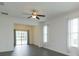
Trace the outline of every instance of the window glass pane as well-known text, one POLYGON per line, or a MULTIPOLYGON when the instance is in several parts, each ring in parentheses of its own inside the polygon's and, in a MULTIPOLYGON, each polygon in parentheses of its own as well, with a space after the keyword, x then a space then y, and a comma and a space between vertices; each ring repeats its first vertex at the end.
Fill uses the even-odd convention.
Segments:
POLYGON ((25 31, 16 31, 16 44, 27 44, 27 32, 25 31))
POLYGON ((22 40, 22 44, 27 44, 27 40, 23 39, 25 40, 22 40))
POLYGON ((79 24, 78 19, 72 19, 74 20, 69 20, 68 25, 68 34, 69 46, 74 47, 78 47, 78 22, 79 24))
POLYGON ((15 38, 20 40, 21 38, 22 37, 17 37, 15 38))
POLYGON ((43 28, 43 41, 46 42, 47 42, 47 26, 46 24, 43 28))
POLYGON ((78 34, 76 33, 71 33, 71 44, 72 46, 76 46, 77 48, 78 44, 78 34))
POLYGON ((17 45, 21 44, 21 40, 19 40, 17 41, 16 42, 17 45))
POLYGON ((74 19, 72 20, 71 21, 71 32, 78 32, 78 19, 74 19))
POLYGON ((25 30, 23 33, 22 40, 22 44, 27 44, 27 32, 25 30))

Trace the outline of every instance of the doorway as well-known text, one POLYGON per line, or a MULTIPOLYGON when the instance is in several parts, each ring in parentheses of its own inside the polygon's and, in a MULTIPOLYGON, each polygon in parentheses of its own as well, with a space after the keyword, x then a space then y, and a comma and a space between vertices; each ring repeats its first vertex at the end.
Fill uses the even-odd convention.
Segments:
POLYGON ((21 45, 28 45, 29 43, 29 31, 27 30, 28 31, 18 30, 14 30, 14 39, 15 37, 14 42, 14 46, 21 45))

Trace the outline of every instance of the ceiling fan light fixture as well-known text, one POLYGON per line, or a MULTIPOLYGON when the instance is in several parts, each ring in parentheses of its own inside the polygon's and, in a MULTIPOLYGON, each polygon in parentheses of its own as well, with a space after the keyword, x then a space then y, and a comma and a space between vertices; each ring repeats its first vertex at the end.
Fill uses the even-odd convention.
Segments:
POLYGON ((27 17, 29 18, 33 17, 31 18, 36 19, 40 20, 40 17, 45 17, 45 15, 37 14, 39 13, 35 10, 32 10, 31 16, 27 17))
POLYGON ((36 18, 37 17, 32 15, 32 18, 36 18))

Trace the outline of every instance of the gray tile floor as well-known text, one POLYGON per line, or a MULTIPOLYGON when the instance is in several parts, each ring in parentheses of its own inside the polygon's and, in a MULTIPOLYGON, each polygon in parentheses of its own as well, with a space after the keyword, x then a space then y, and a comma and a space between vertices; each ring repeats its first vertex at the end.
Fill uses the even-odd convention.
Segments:
POLYGON ((53 51, 43 48, 40 48, 36 46, 32 45, 24 45, 20 46, 16 46, 14 50, 15 51, 5 52, 0 53, 0 56, 66 56, 66 55, 53 51))

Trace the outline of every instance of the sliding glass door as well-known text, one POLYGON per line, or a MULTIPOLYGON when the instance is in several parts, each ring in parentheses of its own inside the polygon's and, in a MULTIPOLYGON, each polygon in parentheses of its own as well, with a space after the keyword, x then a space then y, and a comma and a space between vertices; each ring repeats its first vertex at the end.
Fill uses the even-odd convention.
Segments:
POLYGON ((26 45, 28 40, 28 32, 26 31, 16 31, 16 45, 26 45))

